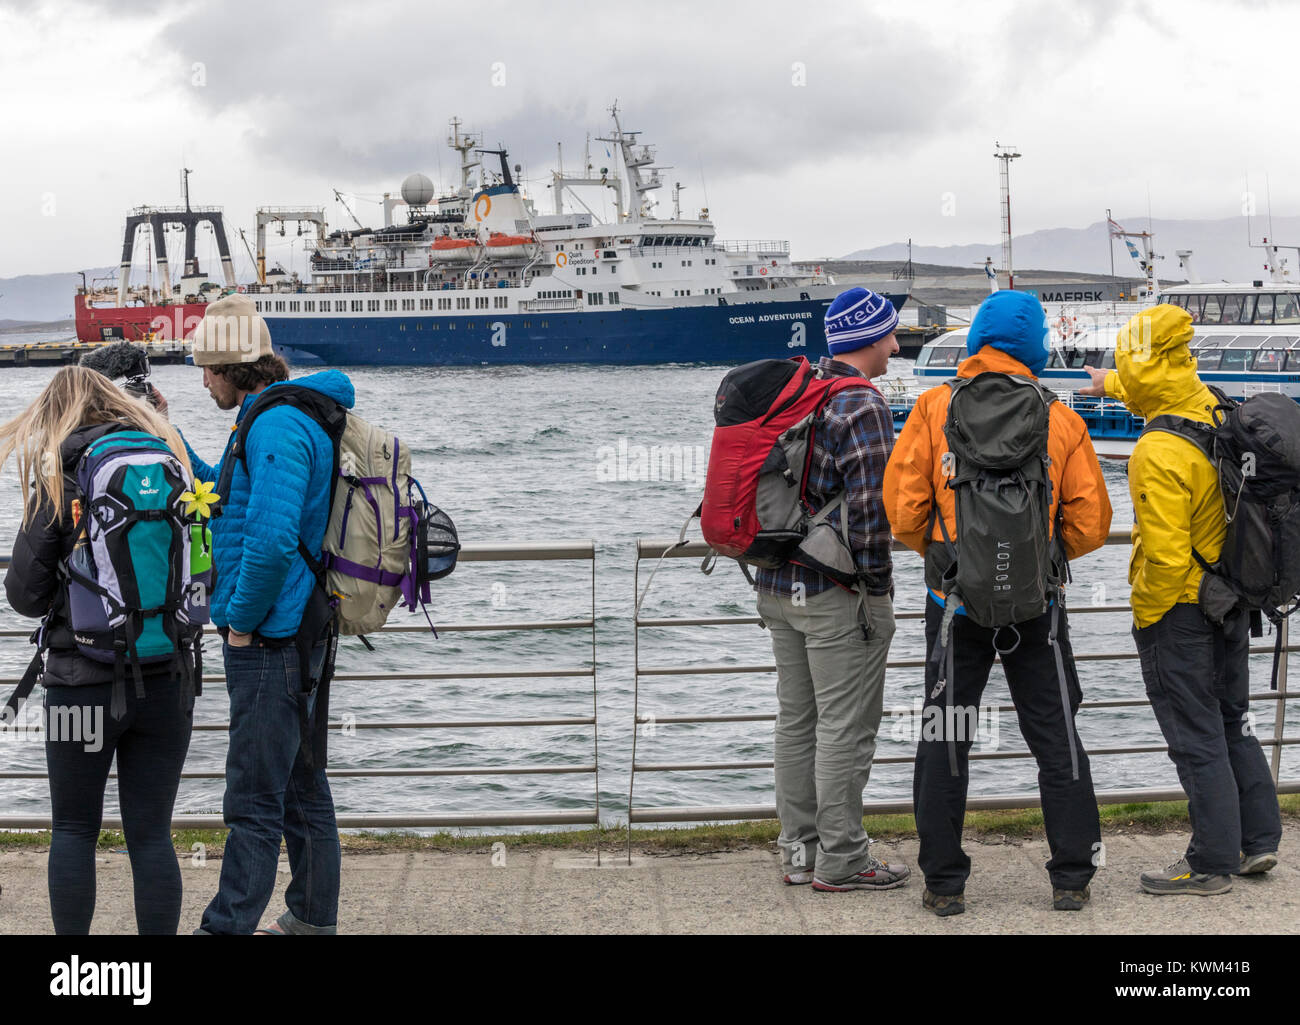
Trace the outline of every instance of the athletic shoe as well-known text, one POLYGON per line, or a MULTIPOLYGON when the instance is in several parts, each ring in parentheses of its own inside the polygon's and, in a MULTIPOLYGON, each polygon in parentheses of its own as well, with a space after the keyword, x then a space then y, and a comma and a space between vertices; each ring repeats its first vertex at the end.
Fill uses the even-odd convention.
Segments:
POLYGON ((1231 876, 1194 873, 1184 856, 1162 872, 1141 873, 1140 882, 1141 888, 1149 894, 1158 895, 1184 894, 1191 895, 1214 895, 1229 892, 1232 886, 1231 876))
POLYGON ((788 873, 783 876, 783 882, 787 885, 804 885, 813 883, 814 879, 814 874, 812 870, 803 870, 788 873))
POLYGON ((1081 890, 1070 890, 1057 888, 1053 888, 1053 909, 1059 911, 1080 911, 1090 900, 1090 887, 1086 886, 1081 890))
POLYGON ((964 913, 965 909, 964 898, 964 891, 954 895, 939 895, 932 893, 928 888, 924 890, 922 899, 923 907, 940 917, 944 917, 964 913))
POLYGON ((1242 876, 1267 873, 1278 864, 1277 852, 1267 852, 1253 855, 1242 854, 1239 868, 1235 874, 1242 876))
POLYGON ((871 857, 867 868, 846 880, 838 882, 829 882, 815 876, 812 882, 813 889, 823 892, 846 892, 852 890, 881 890, 894 888, 904 885, 911 871, 903 864, 891 865, 871 857))

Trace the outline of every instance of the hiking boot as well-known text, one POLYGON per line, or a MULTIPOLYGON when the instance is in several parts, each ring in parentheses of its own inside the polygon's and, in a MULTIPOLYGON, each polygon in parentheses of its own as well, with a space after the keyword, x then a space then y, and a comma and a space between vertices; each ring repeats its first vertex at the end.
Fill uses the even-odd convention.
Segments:
POLYGON ((1140 884, 1143 891, 1155 895, 1187 894, 1192 895, 1214 895, 1229 892, 1232 886, 1231 876, 1194 873, 1184 856, 1161 872, 1141 873, 1140 884))
POLYGON ((783 882, 787 885, 804 885, 813 883, 814 879, 814 874, 812 870, 799 870, 786 873, 783 877, 783 882))
POLYGON ((1277 852, 1268 852, 1251 855, 1247 855, 1242 852, 1240 866, 1235 874, 1242 876, 1261 874, 1268 872, 1278 864, 1277 852))
POLYGON ((934 894, 928 888, 924 890, 922 899, 923 907, 940 917, 944 917, 964 913, 965 909, 964 898, 964 891, 954 895, 942 895, 934 894))
POLYGON ((846 880, 837 882, 831 882, 815 877, 812 882, 813 889, 823 892, 846 892, 852 890, 881 890, 894 888, 904 885, 911 871, 902 864, 890 865, 871 856, 868 867, 846 880))
POLYGON ((1057 888, 1053 888, 1053 909, 1059 911, 1080 911, 1090 900, 1090 886, 1086 886, 1081 890, 1072 890, 1057 888))

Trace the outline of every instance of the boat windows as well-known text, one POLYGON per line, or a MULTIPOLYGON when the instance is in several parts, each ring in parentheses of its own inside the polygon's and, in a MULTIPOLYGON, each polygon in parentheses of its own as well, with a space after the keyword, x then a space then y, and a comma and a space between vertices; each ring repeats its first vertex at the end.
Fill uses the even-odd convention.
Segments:
POLYGON ((1209 324, 1220 324, 1222 314, 1222 296, 1216 295, 1205 295, 1203 299, 1199 320, 1200 323, 1209 324))
POLYGON ((1222 350, 1215 349, 1211 350, 1199 350, 1195 353, 1198 371, 1216 370, 1219 366, 1222 356, 1222 350))
POLYGON ((965 353, 965 346, 941 346, 930 350, 931 355, 927 365, 938 367, 949 367, 958 365, 965 353))
POLYGON ((1284 365, 1285 372, 1300 372, 1300 351, 1291 351, 1286 354, 1284 365))
POLYGON ((1074 348, 1064 350, 1063 357, 1065 366, 1071 369, 1080 369, 1085 366, 1101 367, 1108 351, 1074 348))
POLYGON ((1296 347, 1300 342, 1300 336, 1274 335, 1266 338, 1266 345, 1271 348, 1287 349, 1296 347))
POLYGON ((1283 350, 1269 349, 1265 349, 1255 352, 1251 370, 1255 372, 1280 372, 1282 364, 1285 353, 1283 350))
POLYGON ((1050 352, 1046 366, 1049 369, 1059 369, 1066 366, 1059 350, 1054 349, 1050 352))
POLYGON ((1276 295, 1275 304, 1274 324, 1295 324, 1300 323, 1300 305, 1297 301, 1298 297, 1293 293, 1285 293, 1276 295))
POLYGON ((1199 349, 1219 349, 1226 348, 1233 342, 1233 336, 1227 335, 1212 335, 1201 338, 1195 347, 1199 349))
POLYGON ((1262 294, 1257 297, 1257 303, 1254 317, 1252 322, 1256 324, 1269 324, 1273 323, 1274 305, 1274 294, 1262 294))
POLYGON ((1248 350, 1241 349, 1229 349, 1223 351, 1222 360, 1218 369, 1222 371, 1244 371, 1251 354, 1248 350))
POLYGON ((1250 296, 1234 295, 1223 296, 1220 323, 1227 324, 1249 323, 1249 317, 1245 315, 1247 310, 1245 300, 1254 298, 1250 296))

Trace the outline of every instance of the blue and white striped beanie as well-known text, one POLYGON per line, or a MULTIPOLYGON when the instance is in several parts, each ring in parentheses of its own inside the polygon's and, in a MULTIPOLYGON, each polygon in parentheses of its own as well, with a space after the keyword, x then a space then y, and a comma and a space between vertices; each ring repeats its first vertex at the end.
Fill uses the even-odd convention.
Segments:
POLYGON ((840 294, 832 303, 825 317, 825 332, 829 351, 832 356, 858 350, 874 343, 894 332, 898 324, 898 313, 889 299, 861 287, 855 287, 840 294))

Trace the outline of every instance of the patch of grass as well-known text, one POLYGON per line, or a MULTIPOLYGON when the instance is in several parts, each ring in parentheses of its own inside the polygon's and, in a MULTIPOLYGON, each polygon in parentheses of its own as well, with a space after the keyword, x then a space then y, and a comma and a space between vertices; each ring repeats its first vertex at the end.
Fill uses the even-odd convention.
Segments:
MULTIPOLYGON (((413 851, 462 852, 488 849, 498 842, 510 850, 527 851, 551 849, 592 850, 598 844, 607 852, 626 847, 627 829, 615 824, 596 829, 487 835, 446 832, 423 836, 409 831, 349 832, 340 836, 344 854, 381 854, 413 851)), ((769 820, 657 829, 635 828, 632 832, 633 847, 640 853, 666 856, 730 851, 774 844, 779 834, 779 823, 769 820)), ((1099 810, 1103 832, 1160 832, 1187 828, 1187 802, 1103 805, 1099 810)), ((1041 809, 968 811, 965 826, 968 835, 981 839, 1042 837, 1043 821, 1041 809)), ((173 830, 173 842, 179 854, 194 854, 201 843, 206 857, 219 857, 223 851, 227 830, 173 830)), ((915 819, 909 814, 865 816, 864 823, 871 837, 885 841, 915 837, 915 819)), ((0 831, 0 850, 48 850, 49 831, 0 831)), ((1285 820, 1300 820, 1300 794, 1286 794, 1278 799, 1285 820)), ((98 845, 100 850, 125 850, 125 838, 120 830, 103 830, 98 845)))

